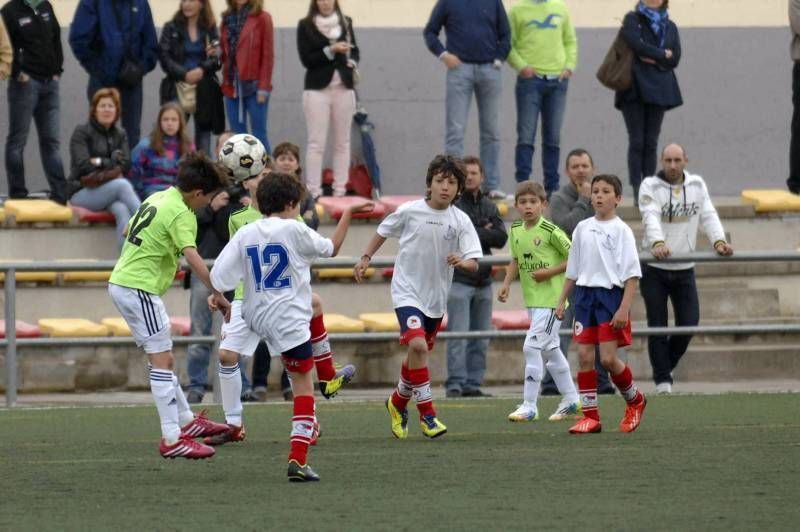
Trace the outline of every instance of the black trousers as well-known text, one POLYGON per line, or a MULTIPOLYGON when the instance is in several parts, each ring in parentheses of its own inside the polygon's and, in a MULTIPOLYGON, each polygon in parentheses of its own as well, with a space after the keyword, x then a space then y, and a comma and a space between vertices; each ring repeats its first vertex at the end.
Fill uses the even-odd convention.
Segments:
POLYGON ((638 205, 638 192, 640 184, 643 178, 655 175, 658 159, 658 141, 665 112, 665 107, 647 104, 639 101, 633 102, 622 102, 621 109, 628 134, 628 148, 627 159, 630 183, 633 189, 634 199, 638 205))
POLYGON ((788 188, 792 193, 800 194, 800 62, 794 62, 792 78, 792 94, 793 112, 791 124, 790 157, 790 174, 787 183, 788 188))
MULTIPOLYGON (((666 327, 668 323, 668 299, 672 304, 676 326, 696 326, 699 322, 699 304, 693 267, 686 270, 665 270, 642 264, 643 275, 639 286, 645 303, 648 327, 666 327)), ((648 336, 648 349, 655 383, 673 383, 671 373, 677 366, 681 358, 685 353, 691 340, 691 335, 648 336)))

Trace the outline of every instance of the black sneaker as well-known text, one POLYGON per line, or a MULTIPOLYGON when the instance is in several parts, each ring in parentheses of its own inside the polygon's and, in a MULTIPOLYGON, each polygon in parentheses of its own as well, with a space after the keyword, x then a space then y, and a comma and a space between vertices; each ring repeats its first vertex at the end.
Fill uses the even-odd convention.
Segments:
POLYGON ((252 390, 247 390, 241 394, 240 399, 243 402, 259 402, 259 397, 254 394, 252 390))
POLYGON ((197 404, 202 403, 204 395, 203 393, 193 389, 187 392, 186 397, 188 404, 197 404))
POLYGON ((302 466, 295 460, 289 460, 287 475, 290 482, 307 482, 318 481, 321 479, 308 464, 302 466))
POLYGON ((449 398, 457 398, 462 396, 462 394, 461 390, 457 389, 447 389, 446 392, 446 397, 449 398))
POLYGON ((469 390, 462 390, 461 395, 463 397, 492 397, 492 395, 483 391, 479 389, 473 389, 469 390))

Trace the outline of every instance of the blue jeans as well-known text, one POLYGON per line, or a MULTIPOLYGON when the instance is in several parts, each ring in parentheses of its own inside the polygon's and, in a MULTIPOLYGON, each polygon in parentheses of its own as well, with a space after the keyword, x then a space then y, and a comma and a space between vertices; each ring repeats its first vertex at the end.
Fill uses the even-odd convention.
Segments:
MULTIPOLYGON (((143 105, 143 85, 140 83, 134 87, 125 88, 114 86, 120 93, 121 103, 121 119, 122 127, 126 132, 128 139, 129 148, 132 150, 138 144, 140 137, 141 120, 143 105)), ((101 81, 94 77, 90 77, 87 92, 90 101, 97 90, 104 87, 101 81)))
POLYGON ((116 232, 120 250, 125 240, 124 231, 133 214, 137 211, 141 203, 132 185, 126 178, 121 177, 105 183, 95 188, 83 188, 76 192, 70 199, 70 204, 94 211, 108 210, 114 215, 116 224, 116 232))
POLYGON ((448 155, 464 157, 464 140, 472 94, 475 93, 478 109, 480 140, 480 158, 485 170, 486 180, 484 186, 486 190, 499 189, 501 183, 499 167, 500 149, 500 135, 499 120, 502 85, 501 71, 489 63, 483 64, 471 64, 463 63, 457 67, 447 71, 446 86, 446 132, 445 151, 448 155))
POLYGON ((550 80, 535 77, 528 79, 518 78, 515 91, 517 111, 517 142, 515 154, 515 163, 516 169, 515 178, 518 183, 530 179, 535 148, 534 147, 539 118, 541 114, 542 128, 542 163, 544 179, 544 187, 548 196, 559 188, 560 133, 564 116, 569 80, 550 80))
POLYGON ((256 94, 242 98, 231 98, 225 97, 226 112, 231 130, 237 133, 250 133, 262 142, 268 153, 272 153, 267 134, 267 129, 269 98, 263 103, 258 103, 256 94), (247 123, 248 115, 251 131, 248 131, 247 123))
MULTIPOLYGON (((190 313, 191 321, 190 336, 206 336, 212 334, 213 314, 208 308, 207 301, 210 292, 195 274, 190 277, 190 313)), ((190 382, 187 390, 194 390, 204 395, 208 382, 208 372, 211 350, 211 344, 191 344, 188 349, 187 358, 187 371, 190 382)), ((239 361, 241 368, 242 389, 243 393, 251 388, 241 355, 239 361)))
POLYGON ((63 204, 67 202, 66 189, 66 181, 60 153, 59 128, 60 107, 59 100, 59 81, 51 79, 40 81, 32 78, 25 83, 11 78, 8 83, 9 129, 5 149, 5 160, 9 198, 27 197, 28 191, 25 184, 24 149, 28 138, 31 122, 35 120, 42 162, 53 200, 63 204))
MULTIPOLYGON (((449 292, 447 305, 448 321, 448 331, 466 331, 487 330, 491 328, 492 299, 493 295, 491 285, 483 287, 476 287, 454 281, 449 292)), ((447 341, 447 361, 448 375, 445 385, 447 390, 478 390, 482 384, 486 366, 486 357, 489 339, 452 339, 447 341)))

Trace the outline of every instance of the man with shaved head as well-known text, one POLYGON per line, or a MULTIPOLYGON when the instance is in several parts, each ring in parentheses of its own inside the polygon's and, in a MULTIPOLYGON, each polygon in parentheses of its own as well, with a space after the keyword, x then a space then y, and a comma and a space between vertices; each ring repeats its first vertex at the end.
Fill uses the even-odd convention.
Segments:
MULTIPOLYGON (((662 171, 642 181, 639 193, 639 203, 644 229, 642 248, 651 252, 656 259, 665 259, 674 254, 686 254, 695 251, 697 230, 700 225, 719 256, 733 255, 733 247, 725 240, 725 233, 702 177, 686 172, 688 158, 685 149, 676 143, 664 147, 661 157, 662 171)), ((640 287, 645 303, 648 327, 666 327, 668 319, 668 299, 672 304, 676 326, 696 326, 699 322, 699 306, 693 262, 651 262, 643 266, 640 287)), ((687 349, 692 335, 669 335, 648 337, 648 348, 657 394, 668 394, 672 392, 672 372, 687 349)))

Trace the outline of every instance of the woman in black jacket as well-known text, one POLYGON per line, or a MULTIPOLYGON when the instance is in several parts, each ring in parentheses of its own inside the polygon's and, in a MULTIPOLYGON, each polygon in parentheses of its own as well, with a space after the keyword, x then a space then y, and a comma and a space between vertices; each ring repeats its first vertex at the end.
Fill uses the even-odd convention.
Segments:
POLYGON ((615 107, 622 111, 629 137, 628 156, 629 179, 634 192, 634 201, 638 206, 638 189, 643 178, 655 174, 658 159, 657 154, 658 140, 664 115, 666 111, 682 105, 682 97, 674 71, 681 59, 681 48, 678 28, 668 15, 668 0, 641 0, 634 10, 624 17, 621 35, 633 51, 635 56, 632 73, 633 83, 630 89, 615 93, 615 107))
POLYGON ((70 141, 71 169, 69 180, 70 204, 94 211, 110 210, 115 218, 120 250, 125 240, 124 233, 127 224, 140 205, 140 201, 132 185, 124 176, 130 169, 131 165, 129 148, 126 132, 117 125, 121 109, 119 92, 113 88, 104 88, 97 91, 92 98, 90 114, 88 123, 76 127, 70 141))
POLYGON ((208 106, 210 102, 196 102, 198 83, 205 77, 215 76, 215 72, 221 68, 219 57, 219 36, 214 15, 209 0, 181 0, 179 9, 171 20, 164 25, 159 42, 159 57, 162 68, 167 75, 161 83, 160 94, 161 105, 167 102, 176 101, 182 106, 187 115, 187 122, 190 115, 195 117, 195 147, 208 155, 211 148, 211 128, 206 124, 198 124, 197 111, 199 107, 208 106), (179 93, 190 95, 193 91, 195 98, 193 107, 191 96, 182 100, 179 93))
POLYGON ((350 149, 350 138, 352 119, 355 108, 354 77, 360 56, 353 31, 352 20, 342 14, 337 0, 311 0, 308 15, 299 21, 297 32, 297 43, 300 59, 306 70, 303 99, 303 106, 307 124, 308 138, 306 150, 306 180, 313 197, 321 195, 322 160, 325 149, 329 124, 333 132, 333 148, 334 196, 344 196, 351 156, 350 149))

